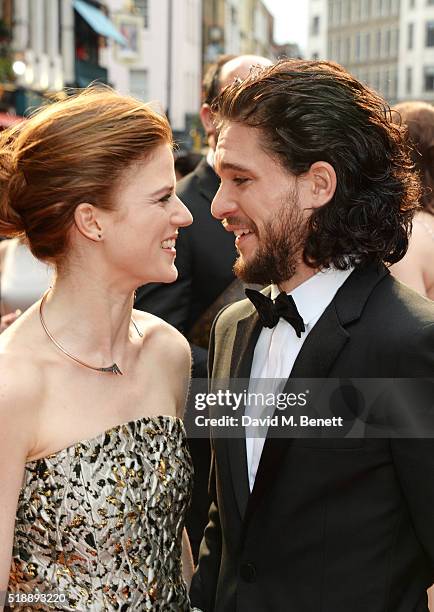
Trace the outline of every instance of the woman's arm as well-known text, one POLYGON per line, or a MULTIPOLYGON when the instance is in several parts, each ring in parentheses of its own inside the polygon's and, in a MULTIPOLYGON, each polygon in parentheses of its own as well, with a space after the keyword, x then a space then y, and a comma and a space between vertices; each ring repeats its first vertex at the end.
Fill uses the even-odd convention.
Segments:
MULTIPOLYGON (((22 484, 25 462, 34 441, 33 437, 36 428, 34 404, 29 401, 32 392, 32 372, 30 367, 29 378, 25 377, 22 365, 16 363, 13 367, 5 363, 5 359, 0 359, 0 424, 0 570, 0 591, 7 591, 11 562, 17 503, 22 484)), ((38 397, 37 391, 33 397, 38 397)))
POLYGON ((182 558, 183 576, 186 583, 189 590, 190 588, 191 581, 194 570, 193 560, 190 543, 186 529, 184 528, 182 536, 182 558))

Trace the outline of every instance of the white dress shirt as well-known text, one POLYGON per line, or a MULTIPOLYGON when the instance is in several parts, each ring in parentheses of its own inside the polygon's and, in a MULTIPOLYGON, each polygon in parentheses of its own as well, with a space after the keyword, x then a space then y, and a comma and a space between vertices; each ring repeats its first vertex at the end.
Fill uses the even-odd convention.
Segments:
MULTIPOLYGON (((296 359, 308 335, 334 297, 338 290, 354 269, 343 271, 331 268, 317 273, 289 293, 293 298, 305 325, 305 332, 298 338, 294 329, 287 321, 281 318, 274 328, 263 328, 256 344, 252 364, 249 388, 249 393, 280 393, 290 374, 296 359), (262 385, 260 379, 266 379, 262 385)), ((262 428, 259 433, 255 427, 246 427, 246 445, 248 472, 250 489, 252 491, 266 436, 266 428, 262 428)), ((260 407, 247 404, 244 413, 249 416, 270 415, 274 412, 274 407, 260 407)), ((277 285, 271 285, 271 298, 274 299, 281 293, 277 285)))

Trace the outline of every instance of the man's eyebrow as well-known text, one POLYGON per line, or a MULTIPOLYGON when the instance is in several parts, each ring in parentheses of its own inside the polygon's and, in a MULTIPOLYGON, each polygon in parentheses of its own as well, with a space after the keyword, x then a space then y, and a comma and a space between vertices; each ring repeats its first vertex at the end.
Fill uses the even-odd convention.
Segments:
POLYGON ((174 190, 174 186, 172 185, 168 185, 168 186, 160 188, 155 192, 151 194, 150 195, 151 198, 154 198, 160 196, 158 195, 163 195, 169 192, 174 190))
POLYGON ((219 171, 232 170, 238 172, 242 172, 246 173, 251 172, 251 170, 241 165, 223 161, 217 164, 217 170, 219 171))

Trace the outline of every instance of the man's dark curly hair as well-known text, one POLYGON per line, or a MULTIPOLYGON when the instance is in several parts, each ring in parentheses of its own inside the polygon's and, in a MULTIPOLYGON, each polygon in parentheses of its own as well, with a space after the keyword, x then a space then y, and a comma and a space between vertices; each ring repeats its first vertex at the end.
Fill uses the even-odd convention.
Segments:
POLYGON ((328 267, 332 265, 339 269, 347 269, 350 265, 361 266, 373 262, 396 263, 406 254, 412 217, 418 206, 420 191, 419 181, 413 169, 408 147, 405 143, 403 129, 392 123, 390 109, 379 95, 363 85, 337 64, 325 61, 283 60, 269 68, 254 69, 248 78, 229 87, 217 98, 214 109, 221 123, 236 122, 261 130, 261 143, 265 150, 296 175, 306 173, 314 162, 325 161, 333 165, 337 178, 336 191, 331 201, 314 211, 310 218, 303 256, 305 262, 312 267, 328 267))

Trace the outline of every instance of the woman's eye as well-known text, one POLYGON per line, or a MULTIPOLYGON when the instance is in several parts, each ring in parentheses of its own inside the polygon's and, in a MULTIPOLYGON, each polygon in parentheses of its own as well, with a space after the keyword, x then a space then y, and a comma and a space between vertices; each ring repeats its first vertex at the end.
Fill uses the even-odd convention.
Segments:
POLYGON ((167 194, 161 198, 160 198, 159 202, 163 202, 162 203, 169 201, 169 200, 172 196, 172 193, 169 193, 167 194))
POLYGON ((233 177, 233 182, 237 185, 241 185, 247 181, 248 180, 247 178, 235 177, 234 179, 233 177))

